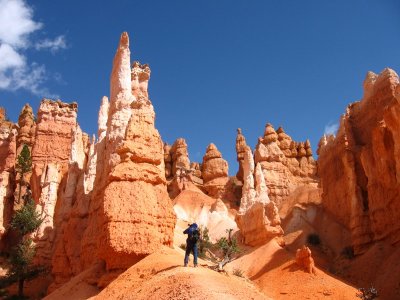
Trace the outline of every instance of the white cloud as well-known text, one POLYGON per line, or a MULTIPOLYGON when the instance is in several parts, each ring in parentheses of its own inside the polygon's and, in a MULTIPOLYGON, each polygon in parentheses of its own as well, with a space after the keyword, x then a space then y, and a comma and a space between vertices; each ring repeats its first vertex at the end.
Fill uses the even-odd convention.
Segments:
POLYGON ((25 89, 36 95, 44 97, 44 96, 56 98, 58 95, 51 94, 43 85, 48 78, 45 66, 33 62, 29 62, 25 50, 33 47, 38 50, 48 49, 53 53, 60 49, 66 48, 65 36, 59 36, 52 40, 47 38, 42 41, 36 42, 32 41, 32 33, 41 29, 43 24, 34 20, 32 8, 23 0, 0 0, 0 89, 14 91, 20 89, 25 89))
POLYGON ((28 46, 28 35, 42 27, 42 24, 34 21, 33 18, 33 12, 31 8, 22 0, 0 0, 0 39, 1 43, 5 43, 18 48, 28 46))
POLYGON ((54 53, 61 49, 65 49, 67 46, 65 38, 65 36, 61 35, 52 40, 51 39, 47 39, 40 41, 35 44, 35 49, 37 50, 48 49, 53 53, 54 53))
POLYGON ((336 123, 332 124, 329 124, 325 126, 324 133, 326 135, 336 135, 338 128, 338 124, 336 123))
POLYGON ((6 44, 1 44, 0 47, 0 70, 6 71, 7 70, 11 68, 16 68, 21 67, 25 65, 25 58, 16 51, 10 45, 6 44))

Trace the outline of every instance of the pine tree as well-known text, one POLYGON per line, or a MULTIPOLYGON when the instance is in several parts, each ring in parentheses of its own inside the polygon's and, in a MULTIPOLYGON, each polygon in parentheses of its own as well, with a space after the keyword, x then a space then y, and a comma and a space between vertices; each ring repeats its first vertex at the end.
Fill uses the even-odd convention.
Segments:
POLYGON ((32 168, 32 163, 31 154, 28 146, 25 144, 22 149, 20 154, 19 154, 17 158, 17 162, 15 168, 17 173, 19 173, 20 177, 19 182, 19 186, 18 203, 20 203, 22 190, 22 186, 26 185, 25 178, 24 179, 26 173, 30 172, 32 168))
MULTIPOLYGON (((35 255, 35 247, 30 237, 31 233, 38 229, 43 220, 41 219, 39 214, 35 211, 35 204, 32 198, 31 192, 28 186, 23 197, 24 204, 20 209, 16 211, 9 225, 10 229, 16 231, 19 241, 16 247, 12 249, 9 260, 10 266, 6 276, 0 280, 0 287, 4 287, 16 282, 18 282, 18 296, 23 297, 24 282, 34 278, 45 269, 40 266, 33 266, 32 262, 35 255)), ((16 169, 21 176, 21 184, 25 184, 23 177, 25 173, 30 172, 32 165, 29 149, 25 144, 19 156, 18 155, 16 169)))

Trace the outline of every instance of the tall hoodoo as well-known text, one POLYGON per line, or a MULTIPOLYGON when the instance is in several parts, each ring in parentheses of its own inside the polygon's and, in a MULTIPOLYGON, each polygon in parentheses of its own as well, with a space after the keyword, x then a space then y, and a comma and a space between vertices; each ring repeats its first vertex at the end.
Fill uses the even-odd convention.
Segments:
POLYGON ((236 176, 240 181, 243 181, 243 162, 246 149, 247 146, 245 137, 244 136, 242 133, 242 132, 241 128, 238 128, 237 131, 236 144, 237 160, 239 164, 239 168, 237 173, 236 176))
MULTIPOLYGON (((150 71, 148 66, 135 63, 129 73, 129 85, 125 82, 126 68, 129 59, 128 36, 124 33, 115 59, 112 78, 115 76, 114 72, 123 68, 123 72, 117 74, 122 77, 119 81, 122 87, 116 99, 122 105, 117 112, 113 113, 114 97, 111 96, 110 111, 111 120, 109 124, 113 127, 113 120, 121 120, 116 114, 125 117, 129 114, 121 114, 121 110, 130 110, 129 117, 123 138, 120 143, 114 140, 115 152, 118 156, 108 178, 108 182, 103 192, 102 205, 99 212, 103 229, 100 241, 100 250, 99 257, 105 261, 107 270, 126 268, 133 263, 156 250, 162 245, 172 246, 175 217, 167 191, 165 175, 163 143, 155 125, 155 115, 153 107, 147 93, 147 87, 150 71), (129 107, 124 106, 129 103, 129 107)), ((121 131, 117 131, 118 135, 112 134, 118 138, 121 131)))
POLYGON ((399 199, 400 189, 398 182, 400 171, 400 126, 398 121, 400 117, 399 91, 399 78, 393 70, 385 69, 379 75, 369 72, 364 82, 364 95, 361 101, 350 104, 342 118, 336 137, 332 136, 323 137, 320 142, 318 164, 318 173, 321 178, 323 206, 332 214, 351 232, 353 246, 355 253, 363 253, 372 242, 385 239, 393 243, 400 241, 400 203, 399 199))
POLYGON ((172 176, 175 176, 177 169, 180 168, 189 169, 190 167, 190 161, 189 159, 187 145, 185 139, 182 138, 178 138, 174 143, 170 151, 172 160, 172 176))
POLYGON ((34 115, 31 107, 29 104, 25 104, 19 116, 18 121, 18 126, 17 147, 18 152, 19 154, 22 149, 23 145, 28 145, 30 150, 32 149, 32 146, 34 142, 35 129, 36 125, 34 119, 34 115))
POLYGON ((131 116, 131 103, 136 100, 132 93, 131 67, 130 62, 129 35, 125 31, 121 36, 118 48, 114 58, 110 82, 110 97, 109 112, 107 128, 107 148, 106 161, 109 161, 110 168, 114 167, 119 161, 119 157, 116 150, 121 144, 125 136, 128 123, 131 116))
POLYGON ((110 104, 109 103, 108 97, 104 96, 102 99, 100 109, 98 115, 98 138, 100 142, 105 136, 106 136, 108 119, 109 109, 110 104))

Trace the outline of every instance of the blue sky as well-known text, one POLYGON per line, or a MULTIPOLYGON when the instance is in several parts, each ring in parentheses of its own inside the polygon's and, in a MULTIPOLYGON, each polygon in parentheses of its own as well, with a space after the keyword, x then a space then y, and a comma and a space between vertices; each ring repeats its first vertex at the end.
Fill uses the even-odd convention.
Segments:
POLYGON ((314 150, 326 127, 337 123, 347 104, 362 98, 362 83, 368 70, 380 73, 386 66, 400 72, 400 1, 343 1, 234 1, 230 0, 208 1, 54 1, 0 0, 0 105, 6 107, 9 118, 15 121, 23 105, 28 101, 36 112, 42 96, 58 96, 65 102, 77 101, 79 105, 79 122, 83 130, 91 134, 97 132, 97 115, 101 97, 109 94, 109 79, 113 58, 121 32, 128 31, 131 43, 132 60, 150 64, 152 72, 149 88, 150 96, 156 110, 156 125, 164 141, 171 143, 180 136, 187 140, 191 161, 201 161, 208 143, 215 143, 229 163, 231 175, 237 171, 235 147, 236 128, 241 127, 249 145, 254 147, 267 122, 271 122, 276 128, 282 125, 288 134, 296 140, 310 139, 314 150))

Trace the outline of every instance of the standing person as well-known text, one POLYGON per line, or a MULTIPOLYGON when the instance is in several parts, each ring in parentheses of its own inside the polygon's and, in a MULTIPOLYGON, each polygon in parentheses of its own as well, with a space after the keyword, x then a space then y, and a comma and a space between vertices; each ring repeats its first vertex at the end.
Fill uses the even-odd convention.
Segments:
POLYGON ((200 233, 198 229, 198 225, 195 223, 191 224, 189 224, 189 227, 182 233, 187 234, 188 234, 188 238, 186 240, 186 248, 184 261, 184 265, 186 268, 188 263, 190 254, 192 251, 194 258, 194 267, 197 267, 197 262, 198 252, 197 243, 200 237, 200 233))

